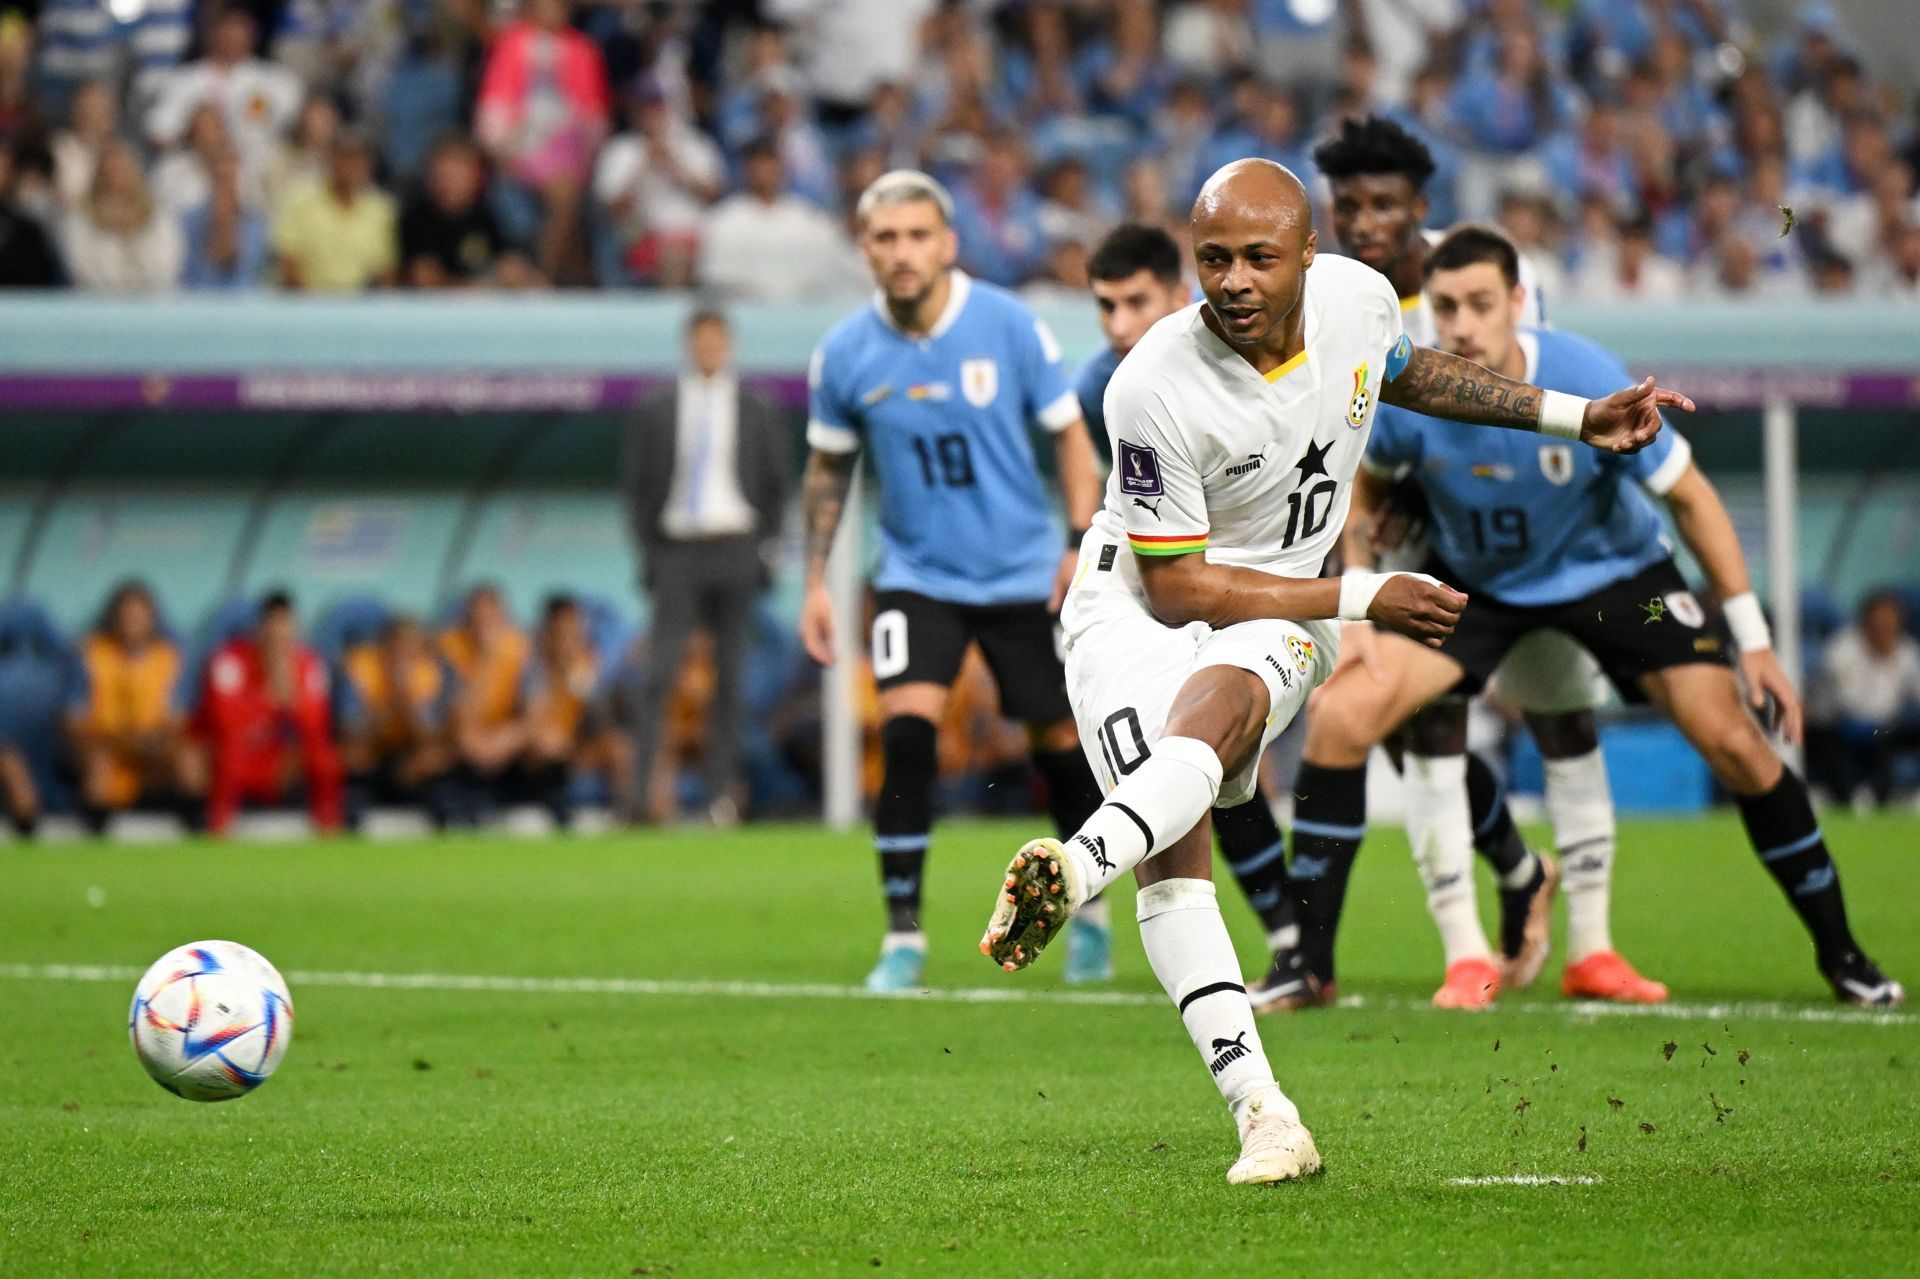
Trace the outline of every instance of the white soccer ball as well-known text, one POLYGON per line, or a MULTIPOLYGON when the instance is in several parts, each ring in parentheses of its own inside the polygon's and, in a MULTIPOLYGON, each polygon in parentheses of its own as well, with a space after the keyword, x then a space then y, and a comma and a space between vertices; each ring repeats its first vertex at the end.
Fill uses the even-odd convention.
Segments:
POLYGON ((193 1101, 227 1100, 251 1091, 274 1074, 291 1040, 294 1011, 284 979, 266 959, 248 947, 229 941, 202 941, 179 947, 158 959, 138 982, 131 1007, 129 1030, 134 1050, 148 1073, 165 1089, 193 1101))

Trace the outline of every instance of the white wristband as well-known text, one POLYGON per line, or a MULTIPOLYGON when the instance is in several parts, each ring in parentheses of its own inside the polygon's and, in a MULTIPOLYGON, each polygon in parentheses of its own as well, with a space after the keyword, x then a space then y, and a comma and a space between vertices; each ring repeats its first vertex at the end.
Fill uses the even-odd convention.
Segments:
POLYGON ((1749 591, 1722 601, 1723 612, 1737 647, 1742 653, 1772 649, 1770 629, 1758 600, 1753 592, 1749 591))
POLYGON ((1368 609, 1381 588, 1394 573, 1377 573, 1351 567, 1342 573, 1337 616, 1340 620, 1360 622, 1367 620, 1368 609))
POLYGON ((1586 398, 1551 390, 1544 390, 1541 402, 1538 428, 1540 433, 1575 441, 1580 440, 1586 409, 1590 401, 1586 398))

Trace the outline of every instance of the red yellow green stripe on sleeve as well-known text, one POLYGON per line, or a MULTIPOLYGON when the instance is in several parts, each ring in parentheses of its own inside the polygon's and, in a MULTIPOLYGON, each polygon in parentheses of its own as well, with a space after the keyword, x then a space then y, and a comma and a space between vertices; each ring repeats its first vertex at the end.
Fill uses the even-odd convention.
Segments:
POLYGON ((1172 556, 1202 552, 1206 549, 1208 534, 1202 533, 1170 535, 1144 535, 1128 534, 1128 539, 1132 552, 1137 555, 1156 556, 1172 556))

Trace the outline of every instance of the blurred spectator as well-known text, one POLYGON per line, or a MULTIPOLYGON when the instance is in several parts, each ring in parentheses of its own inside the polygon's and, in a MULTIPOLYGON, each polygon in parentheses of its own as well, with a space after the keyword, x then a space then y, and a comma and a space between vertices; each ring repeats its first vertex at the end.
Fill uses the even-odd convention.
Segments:
POLYGON ((184 288, 202 290, 245 290, 265 284, 271 264, 270 234, 265 216, 242 197, 241 161, 237 152, 229 146, 212 157, 208 198, 182 215, 181 222, 186 254, 182 282, 184 288))
POLYGON ((453 288, 474 286, 531 287, 542 282, 532 264, 508 242, 483 198, 486 178, 484 157, 471 139, 450 136, 437 144, 429 158, 424 181, 405 206, 399 224, 400 257, 406 285, 417 288, 453 288))
MULTIPOLYGON (((1238 118, 1221 130, 1214 140, 1196 176, 1201 180, 1229 162, 1247 156, 1258 156, 1284 164, 1312 190, 1317 180, 1310 147, 1301 125, 1299 103, 1291 91, 1269 83, 1247 79, 1236 89, 1235 100, 1238 118)), ((1197 186, 1182 197, 1188 201, 1197 195, 1197 186)))
POLYGON ((1041 221, 1039 199, 1027 184, 1029 170, 1026 154, 1017 136, 998 132, 987 139, 984 155, 972 174, 957 185, 954 191, 954 228, 961 246, 960 266, 973 275, 1004 287, 1017 287, 1039 268, 1047 249, 1047 237, 1041 221))
POLYGON ((1562 235, 1563 226, 1556 203, 1548 196, 1515 191, 1502 193, 1497 221, 1532 272, 1542 298, 1549 301, 1565 295, 1569 278, 1563 266, 1562 235))
POLYGON ((1811 164, 1808 171, 1808 181, 1814 186, 1841 197, 1854 196, 1869 190, 1875 176, 1897 161, 1891 135, 1883 121, 1875 114, 1863 110, 1846 120, 1841 140, 1811 164))
POLYGON ((1810 255, 1808 266, 1811 285, 1815 293, 1827 297, 1843 297, 1853 292, 1855 285, 1855 273, 1851 260, 1840 254, 1829 250, 1810 255))
POLYGON ((102 81, 89 81, 81 86, 72 98, 69 127, 55 133, 51 141, 55 170, 55 192, 62 209, 71 209, 80 204, 91 187, 96 167, 105 148, 118 138, 118 101, 110 84, 102 81))
POLYGON ((156 207, 150 195, 133 147, 117 141, 103 152, 87 199, 63 220, 63 240, 65 264, 76 285, 85 290, 121 293, 151 293, 172 290, 180 281, 186 247, 177 219, 156 207))
POLYGON ((1620 221, 1613 252, 1593 255, 1574 276, 1573 289, 1579 300, 1590 302, 1672 302, 1686 295, 1687 275, 1680 265, 1656 252, 1651 224, 1644 217, 1620 221))
POLYGON ((1562 134, 1547 142, 1541 153, 1551 188, 1564 198, 1598 194, 1617 212, 1624 212, 1635 204, 1637 187, 1634 170, 1621 139, 1618 115, 1612 106, 1601 101, 1592 104, 1577 131, 1562 134))
POLYGON ((539 197, 543 216, 536 263, 547 280, 564 285, 587 279, 588 265, 581 234, 581 201, 595 153, 609 132, 611 102, 604 60, 592 42, 568 25, 567 0, 522 0, 518 19, 501 28, 491 47, 476 105, 475 131, 507 177, 539 197))
POLYGON ((199 744, 188 738, 186 712, 191 685, 180 648, 161 632, 154 599, 145 584, 127 583, 114 590, 81 653, 87 684, 86 699, 73 719, 72 745, 79 772, 82 808, 96 834, 110 814, 145 801, 173 808, 197 826, 197 807, 208 788, 207 759, 199 744))
POLYGON ((659 86, 644 80, 630 92, 627 108, 629 131, 614 137, 600 153, 593 183, 595 202, 609 229, 624 271, 636 280, 666 288, 686 288, 692 281, 707 209, 724 189, 724 161, 718 148, 699 129, 673 112, 659 86))
POLYGON ((721 88, 714 112, 715 130, 719 141, 729 152, 741 150, 758 135, 760 87, 768 75, 790 67, 785 33, 777 27, 758 26, 751 31, 744 42, 737 68, 721 88))
POLYGON ((453 815, 454 802, 449 783, 454 761, 448 726, 453 684, 416 619, 402 615, 387 620, 376 642, 349 650, 342 662, 344 680, 339 727, 342 755, 349 781, 350 813, 355 823, 369 804, 422 804, 437 827, 444 827, 453 815))
MULTIPOLYGON (((239 158, 218 109, 209 103, 196 109, 189 124, 183 145, 163 155, 153 167, 150 177, 154 198, 160 208, 175 216, 205 205, 212 194, 213 168, 221 158, 230 155, 239 158)), ((264 196, 255 175, 236 168, 236 176, 243 202, 254 208, 264 207, 264 196)))
POLYGON ((1021 296, 1029 302, 1037 304, 1067 304, 1084 300, 1090 283, 1088 266, 1090 254, 1086 244, 1076 239, 1058 239, 1050 244, 1043 271, 1021 288, 1021 296))
POLYGON ((1190 199, 1211 172, 1202 170, 1216 125, 1207 93, 1199 82, 1188 80, 1175 83, 1161 106, 1152 114, 1151 129, 1163 189, 1160 204, 1149 217, 1145 209, 1130 204, 1126 214, 1132 220, 1145 221, 1165 215, 1169 195, 1176 193, 1190 199))
POLYGON ((818 102, 828 127, 838 130, 860 119, 872 94, 881 84, 907 82, 918 73, 921 47, 920 26, 935 8, 935 0, 763 0, 760 11, 767 20, 792 26, 796 32, 795 43, 809 92, 818 102))
POLYGON ((1526 23, 1501 28, 1495 64, 1487 73, 1470 72, 1461 76, 1450 95, 1449 108, 1455 126, 1463 133, 1470 150, 1463 158, 1457 193, 1461 215, 1470 218, 1485 217, 1491 210, 1489 194, 1513 185, 1525 186, 1539 181, 1540 165, 1536 150, 1567 125, 1572 115, 1571 92, 1542 55, 1538 34, 1526 23))
POLYGON ((39 0, 41 41, 39 73, 54 112, 62 112, 76 87, 87 81, 114 81, 126 70, 131 70, 134 91, 141 100, 149 100, 163 80, 177 68, 192 44, 196 0, 143 0, 135 12, 138 21, 121 21, 130 6, 110 0, 39 0))
POLYGON ((1793 95, 1786 108, 1784 123, 1788 155, 1799 164, 1812 166, 1840 146, 1843 123, 1867 108, 1864 80, 1860 63, 1848 54, 1835 57, 1818 79, 1793 95))
POLYGON ((455 685, 449 715, 457 763, 468 785, 485 788, 501 782, 522 753, 526 737, 519 716, 520 694, 530 650, 526 636, 512 623, 497 587, 482 584, 469 591, 459 622, 439 636, 439 653, 454 673, 455 685))
MULTIPOLYGON (((705 756, 709 816, 726 825, 744 800, 738 772, 743 725, 743 670, 755 602, 768 587, 794 467, 792 422, 773 403, 737 384, 729 324, 719 312, 701 310, 688 322, 686 358, 678 382, 643 399, 630 419, 621 450, 622 486, 653 619, 649 660, 636 678, 632 784, 626 789, 632 806, 649 802, 669 701, 696 630, 712 636, 713 690, 705 756)), ((660 820, 667 814, 630 807, 629 820, 660 820)))
POLYGON ((786 302, 820 297, 825 283, 836 278, 835 264, 844 254, 844 236, 832 218, 812 204, 787 192, 779 151, 773 140, 761 139, 748 147, 743 164, 746 190, 722 200, 708 215, 699 255, 698 278, 706 285, 734 299, 786 302))
POLYGON ((1727 232, 1693 268, 1691 292, 1694 296, 1716 300, 1782 301, 1798 299, 1806 291, 1798 266, 1788 269, 1770 269, 1750 241, 1734 232, 1727 232))
POLYGON ((55 288, 65 283, 65 274, 51 237, 40 221, 21 209, 14 197, 12 147, 0 143, 0 288, 55 288))
POLYGON ((276 144, 266 162, 261 179, 267 207, 277 207, 291 191, 307 182, 325 179, 332 148, 343 130, 339 108, 329 96, 314 93, 304 102, 289 136, 276 144))
POLYGON ((1656 242, 1662 255, 1689 267, 1710 251, 1733 227, 1740 204, 1739 190, 1733 178, 1724 174, 1715 174, 1706 180, 1691 206, 1674 209, 1661 219, 1656 230, 1656 242))
POLYGON ((1892 163, 1875 175, 1867 194, 1839 202, 1829 210, 1826 232, 1827 243, 1836 251, 1859 262, 1881 255, 1891 236, 1908 222, 1920 221, 1920 199, 1915 196, 1914 172, 1906 163, 1892 163))
POLYGON ((1889 232, 1886 238, 1886 258, 1883 268, 1877 273, 1873 291, 1890 299, 1906 302, 1920 302, 1920 223, 1906 223, 1889 232))
POLYGON ((630 773, 629 744, 614 730, 599 694, 600 673, 580 605, 569 597, 560 596, 547 600, 522 693, 526 752, 518 766, 525 779, 526 797, 546 806, 558 824, 566 827, 572 819, 570 783, 576 775, 601 777, 607 785, 616 810, 627 808, 625 789, 630 773))
POLYGON ((1920 752, 1920 643, 1905 632, 1906 616, 1900 597, 1892 592, 1875 592, 1861 602, 1856 622, 1832 637, 1822 655, 1816 704, 1820 729, 1815 738, 1841 799, 1860 803, 1869 793, 1874 803, 1885 804, 1892 789, 1895 765, 1900 755, 1920 752))
POLYGON ((44 132, 43 116, 33 96, 31 75, 34 47, 34 32, 32 27, 17 11, 0 12, 0 143, 37 138, 44 132))
POLYGON ((865 115, 845 133, 841 149, 843 153, 858 150, 875 150, 882 158, 881 170, 920 166, 921 123, 916 119, 914 102, 906 88, 896 82, 878 85, 869 101, 865 115))
POLYGON ((789 187, 794 193, 824 208, 832 205, 834 190, 834 173, 825 139, 809 118, 799 79, 784 66, 762 74, 755 118, 756 137, 772 138, 777 144, 789 187))
POLYGON ((1366 46, 1375 63, 1372 107, 1399 109, 1409 101, 1417 75, 1465 22, 1471 5, 1458 0, 1359 0, 1358 7, 1366 46))
POLYGON ((280 804, 302 787, 314 825, 321 831, 339 830, 344 820, 344 791, 340 760, 332 739, 327 674, 324 662, 300 641, 292 599, 277 591, 264 598, 253 633, 222 645, 210 660, 194 727, 212 754, 207 824, 215 835, 227 831, 245 800, 280 804))
POLYGON ((1163 54, 1176 71, 1215 82, 1251 69, 1256 51, 1246 0, 1184 0, 1171 8, 1166 17, 1162 39, 1163 54))
POLYGON ((204 57, 167 75, 145 120, 146 135, 157 148, 166 149, 177 144, 202 104, 211 104, 219 110, 246 169, 259 173, 280 137, 291 126, 303 100, 303 88, 298 78, 282 66, 255 56, 256 24, 246 10, 236 7, 222 10, 211 25, 204 57))
POLYGON ((1092 184, 1085 163, 1072 155, 1051 163, 1041 180, 1042 202, 1037 216, 1049 246, 1056 246, 1065 241, 1074 242, 1083 247, 1097 243, 1118 220, 1115 211, 1102 200, 1092 184))
POLYGON ((466 104, 463 66, 454 52, 457 26, 438 8, 424 14, 402 14, 398 11, 415 0, 370 0, 363 12, 363 28, 374 31, 372 50, 363 54, 356 70, 357 94, 369 117, 378 121, 385 137, 385 158, 396 177, 409 180, 419 176, 432 141, 459 126, 466 104), (391 16, 384 22, 378 16, 384 9, 391 16))
POLYGON ((291 289, 328 292, 352 292, 395 283, 397 268, 396 212, 393 199, 372 184, 372 157, 366 141, 352 130, 335 139, 325 179, 305 181, 291 190, 273 214, 272 238, 282 284, 291 289))

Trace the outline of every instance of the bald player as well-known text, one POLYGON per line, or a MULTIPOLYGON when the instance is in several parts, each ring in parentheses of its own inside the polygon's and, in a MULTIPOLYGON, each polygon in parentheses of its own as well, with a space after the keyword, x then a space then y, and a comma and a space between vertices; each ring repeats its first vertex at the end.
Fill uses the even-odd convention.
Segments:
POLYGON ((1209 809, 1251 797, 1258 755, 1334 668, 1340 619, 1359 619, 1433 645, 1450 633, 1468 600, 1431 577, 1408 571, 1319 579, 1320 566, 1339 536, 1376 403, 1381 399, 1442 418, 1552 434, 1624 453, 1644 446, 1660 428, 1659 405, 1686 401, 1647 382, 1592 402, 1552 394, 1407 340, 1394 287, 1369 266, 1317 251, 1307 196, 1292 172, 1267 160, 1230 163, 1207 180, 1193 208, 1193 244, 1204 300, 1159 321, 1121 365, 1105 398, 1116 461, 1064 609, 1069 692, 1089 760, 1108 796, 1070 840, 1034 839, 1014 856, 980 946, 1009 972, 1030 964, 1082 902, 1133 870, 1143 948, 1233 1114, 1242 1144, 1227 1180, 1263 1184, 1311 1174, 1321 1166, 1313 1140, 1273 1078, 1211 882, 1209 809))

